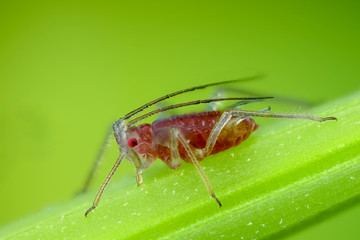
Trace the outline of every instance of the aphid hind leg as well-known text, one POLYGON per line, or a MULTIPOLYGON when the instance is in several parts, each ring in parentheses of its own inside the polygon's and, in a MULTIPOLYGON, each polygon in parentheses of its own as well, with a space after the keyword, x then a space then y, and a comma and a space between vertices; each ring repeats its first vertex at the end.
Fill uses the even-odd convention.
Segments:
POLYGON ((313 115, 307 114, 286 113, 277 113, 266 111, 256 111, 236 110, 231 110, 230 112, 232 116, 247 117, 256 117, 277 118, 284 118, 301 119, 310 120, 320 122, 322 122, 330 120, 337 120, 337 118, 333 117, 321 117, 313 115))
POLYGON ((222 205, 218 198, 217 198, 213 189, 203 169, 199 163, 193 151, 189 145, 187 140, 186 139, 180 132, 178 129, 174 129, 174 131, 176 134, 178 141, 179 139, 180 144, 182 144, 193 164, 201 177, 211 197, 214 198, 220 208, 222 205))
POLYGON ((212 129, 210 134, 207 140, 205 147, 202 149, 197 150, 197 153, 203 158, 207 156, 211 153, 220 134, 222 130, 228 122, 232 117, 232 115, 230 112, 226 111, 224 112, 223 112, 221 116, 217 122, 212 129))

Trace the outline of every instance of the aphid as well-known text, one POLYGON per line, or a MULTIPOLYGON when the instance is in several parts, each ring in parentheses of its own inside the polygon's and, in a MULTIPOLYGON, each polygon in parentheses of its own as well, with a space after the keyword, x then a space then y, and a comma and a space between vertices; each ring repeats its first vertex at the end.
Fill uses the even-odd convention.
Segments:
POLYGON ((220 208, 222 206, 221 202, 216 196, 212 187, 204 171, 199 162, 208 156, 228 149, 238 145, 249 137, 249 135, 259 127, 251 117, 284 118, 306 119, 321 122, 329 120, 336 120, 336 117, 321 117, 305 114, 279 113, 274 113, 262 110, 254 111, 238 110, 243 105, 258 101, 266 100, 273 97, 237 98, 216 98, 187 102, 160 108, 143 115, 133 118, 137 114, 149 107, 164 100, 180 94, 216 85, 233 83, 241 80, 233 80, 199 86, 186 89, 169 94, 154 100, 130 112, 116 121, 113 125, 114 135, 119 147, 121 153, 119 157, 100 188, 91 207, 86 211, 85 216, 97 207, 103 193, 115 172, 124 158, 126 158, 133 163, 136 169, 136 180, 138 185, 142 185, 142 170, 151 166, 154 161, 159 157, 170 169, 178 169, 181 165, 181 160, 191 163, 195 166, 205 185, 211 197, 215 199, 220 208), (153 115, 173 109, 198 104, 224 101, 235 100, 239 102, 223 111, 211 111, 181 115, 158 120, 150 124, 143 124, 135 127, 135 124, 153 115))

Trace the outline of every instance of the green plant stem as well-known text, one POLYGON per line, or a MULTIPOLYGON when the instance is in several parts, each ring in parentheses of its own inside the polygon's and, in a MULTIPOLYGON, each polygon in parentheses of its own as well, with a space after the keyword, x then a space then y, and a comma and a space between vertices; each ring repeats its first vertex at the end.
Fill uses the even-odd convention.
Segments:
POLYGON ((301 120, 276 120, 263 126, 240 146, 207 158, 201 163, 213 186, 216 194, 223 204, 221 209, 209 196, 193 166, 186 164, 179 170, 156 181, 149 181, 139 188, 135 187, 134 181, 114 181, 106 192, 97 209, 85 219, 84 212, 91 204, 96 191, 88 193, 4 227, 0 231, 0 237, 12 239, 192 239, 241 239, 256 239, 270 237, 285 230, 290 231, 294 228, 329 210, 340 206, 360 195, 360 91, 352 95, 312 109, 312 113, 323 117, 334 116, 339 120, 321 123, 301 120))

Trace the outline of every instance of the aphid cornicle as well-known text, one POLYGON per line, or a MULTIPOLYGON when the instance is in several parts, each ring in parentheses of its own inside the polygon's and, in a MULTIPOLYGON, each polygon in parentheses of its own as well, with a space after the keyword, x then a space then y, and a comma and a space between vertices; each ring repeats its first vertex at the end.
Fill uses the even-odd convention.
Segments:
MULTIPOLYGON (((206 175, 199 162, 208 156, 228 149, 238 145, 249 137, 249 135, 259 127, 251 117, 284 118, 306 119, 321 122, 329 120, 336 120, 336 117, 320 117, 306 114, 276 113, 262 110, 256 111, 238 110, 243 105, 258 101, 266 100, 273 97, 239 98, 219 98, 200 100, 173 105, 157 109, 133 119, 136 114, 153 105, 164 100, 183 93, 218 85, 233 83, 238 81, 249 80, 253 78, 251 78, 220 82, 189 88, 166 95, 148 103, 132 111, 116 121, 113 125, 114 136, 119 146, 120 152, 120 156, 116 162, 98 191, 92 206, 86 211, 85 216, 90 212, 97 207, 100 199, 110 180, 119 166, 122 160, 126 158, 133 163, 136 169, 136 178, 138 186, 142 184, 142 170, 151 166, 154 161, 158 158, 162 160, 170 169, 178 169, 181 165, 181 160, 191 163, 195 166, 205 185, 211 197, 214 198, 220 207, 222 206, 220 201, 215 195, 214 191, 206 175), (151 124, 143 124, 135 127, 135 124, 155 114, 177 108, 198 104, 225 101, 233 100, 238 101, 234 106, 222 111, 211 111, 175 116, 155 121, 151 124)), ((92 176, 94 171, 92 171, 89 177, 85 188, 87 188, 88 183, 92 176)))

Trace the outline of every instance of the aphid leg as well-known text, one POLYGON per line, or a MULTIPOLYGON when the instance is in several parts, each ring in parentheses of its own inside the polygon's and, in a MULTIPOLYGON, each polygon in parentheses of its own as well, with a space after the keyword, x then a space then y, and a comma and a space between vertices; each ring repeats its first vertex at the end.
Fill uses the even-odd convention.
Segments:
POLYGON ((136 172, 136 176, 137 186, 138 186, 142 185, 143 181, 142 169, 137 169, 136 172))
POLYGON ((209 155, 212 151, 214 147, 219 135, 224 127, 231 118, 232 116, 233 115, 229 112, 223 112, 223 113, 217 122, 212 129, 210 134, 207 140, 205 148, 201 149, 198 150, 199 153, 203 158, 209 155))
POLYGON ((257 117, 278 118, 287 118, 300 119, 311 120, 319 122, 322 122, 330 120, 337 120, 337 118, 333 117, 321 117, 313 115, 307 114, 284 113, 279 113, 260 111, 255 111, 235 110, 231 110, 230 112, 233 116, 248 117, 257 117))
POLYGON ((96 208, 100 200, 103 193, 117 169, 124 158, 126 154, 124 151, 119 157, 109 174, 107 176, 100 188, 97 194, 93 203, 92 207, 87 210, 85 214, 85 217, 94 209, 96 208))
POLYGON ((180 130, 176 129, 174 131, 176 134, 177 138, 183 146, 187 153, 193 164, 196 168, 204 183, 211 197, 215 199, 219 206, 220 208, 222 205, 218 198, 216 197, 213 189, 203 169, 196 158, 194 153, 190 147, 187 140, 185 138, 179 131, 180 130))
POLYGON ((176 169, 180 167, 181 165, 181 160, 180 155, 178 149, 178 141, 177 137, 178 133, 178 129, 172 128, 170 130, 170 143, 171 159, 170 166, 168 166, 172 169, 176 169))
POLYGON ((93 180, 95 174, 103 159, 104 154, 107 147, 110 139, 113 135, 113 131, 112 128, 110 128, 103 143, 99 153, 98 154, 98 155, 94 162, 84 185, 82 189, 82 192, 86 192, 88 189, 92 180, 93 180))

